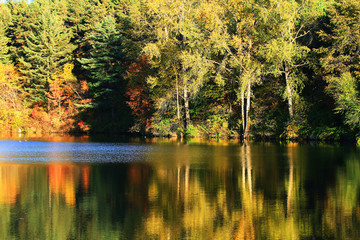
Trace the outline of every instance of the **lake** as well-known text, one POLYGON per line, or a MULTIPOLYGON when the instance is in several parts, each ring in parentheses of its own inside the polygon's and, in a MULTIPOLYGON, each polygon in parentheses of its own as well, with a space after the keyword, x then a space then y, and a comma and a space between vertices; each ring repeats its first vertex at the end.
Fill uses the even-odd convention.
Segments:
POLYGON ((100 139, 65 137, 0 140, 0 239, 360 239, 360 152, 355 146, 335 144, 262 143, 212 142, 183 142, 158 139, 152 140, 129 140, 109 141, 105 138, 100 139))

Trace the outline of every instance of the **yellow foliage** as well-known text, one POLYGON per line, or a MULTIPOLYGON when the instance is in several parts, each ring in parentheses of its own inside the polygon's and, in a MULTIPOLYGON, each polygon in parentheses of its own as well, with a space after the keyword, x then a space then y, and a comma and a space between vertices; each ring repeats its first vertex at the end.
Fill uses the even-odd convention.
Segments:
POLYGON ((19 80, 19 75, 14 66, 0 63, 0 118, 2 125, 0 131, 5 132, 17 131, 25 126, 28 112, 29 112, 25 105, 23 101, 23 93, 21 89, 21 84, 19 80))

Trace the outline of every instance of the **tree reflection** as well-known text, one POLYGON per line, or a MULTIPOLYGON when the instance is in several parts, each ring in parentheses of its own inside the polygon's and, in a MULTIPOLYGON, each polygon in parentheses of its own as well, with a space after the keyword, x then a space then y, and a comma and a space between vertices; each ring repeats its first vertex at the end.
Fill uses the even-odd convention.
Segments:
POLYGON ((49 186, 51 193, 55 194, 57 198, 59 198, 59 194, 63 195, 65 199, 65 203, 74 208, 75 202, 75 184, 79 182, 80 169, 75 167, 73 164, 53 163, 48 165, 48 170, 49 186))
POLYGON ((355 156, 350 156, 346 162, 344 168, 338 170, 336 185, 332 188, 328 189, 328 198, 325 204, 325 210, 322 221, 324 227, 323 232, 325 235, 338 239, 360 239, 360 234, 358 230, 360 225, 360 201, 359 197, 360 191, 360 159, 355 156))
POLYGON ((246 141, 241 148, 241 163, 242 173, 241 177, 242 179, 241 190, 242 196, 241 200, 243 208, 240 214, 239 222, 238 227, 234 235, 235 240, 246 239, 255 239, 256 236, 255 231, 255 224, 253 223, 257 220, 254 218, 258 217, 257 210, 257 206, 263 205, 257 201, 257 197, 256 194, 253 202, 253 182, 252 173, 251 150, 250 146, 246 141))
POLYGON ((319 155, 319 148, 305 148, 298 144, 277 145, 272 149, 265 145, 244 143, 240 146, 216 146, 206 147, 199 145, 173 145, 164 151, 154 151, 147 162, 132 162, 120 164, 82 164, 54 162, 43 165, 0 163, 0 239, 7 239, 310 239, 315 238, 356 239, 360 237, 356 229, 360 226, 360 162, 356 153, 336 155, 338 151, 326 149, 319 155), (319 188, 318 177, 308 174, 315 170, 327 169, 320 174, 323 179, 319 193, 326 192, 320 198, 312 191, 319 188), (339 157, 346 159, 338 165, 334 164, 339 157), (258 154, 268 148, 265 156, 258 154))

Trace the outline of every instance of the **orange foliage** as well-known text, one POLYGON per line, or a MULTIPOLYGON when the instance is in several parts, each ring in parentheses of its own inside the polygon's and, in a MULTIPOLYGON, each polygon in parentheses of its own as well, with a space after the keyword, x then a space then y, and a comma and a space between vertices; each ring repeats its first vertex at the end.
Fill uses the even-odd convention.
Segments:
POLYGON ((144 69, 147 64, 148 58, 147 56, 141 56, 138 60, 137 62, 134 62, 130 64, 129 69, 129 73, 132 74, 137 73, 144 69))
POLYGON ((129 101, 127 101, 128 106, 130 107, 133 112, 133 114, 136 118, 137 122, 149 129, 150 125, 151 109, 152 105, 150 101, 149 97, 146 91, 145 77, 148 66, 148 56, 143 56, 138 59, 138 61, 131 64, 130 63, 129 72, 131 80, 127 90, 126 94, 129 98, 129 101))
POLYGON ((91 99, 81 99, 79 102, 79 104, 83 104, 83 105, 93 102, 93 100, 91 99))
POLYGON ((85 123, 84 121, 80 121, 79 123, 78 121, 78 125, 81 130, 85 132, 89 131, 90 129, 90 125, 86 124, 85 123))
POLYGON ((87 82, 83 80, 84 81, 80 81, 81 90, 84 90, 82 91, 87 92, 89 89, 88 83, 87 82))
POLYGON ((63 100, 71 98, 73 94, 73 90, 71 88, 71 82, 75 82, 76 79, 74 75, 72 74, 72 70, 74 66, 71 64, 66 64, 64 67, 63 71, 61 73, 54 76, 49 81, 49 92, 46 93, 51 104, 55 106, 55 107, 59 107, 61 104, 63 100))
POLYGON ((132 110, 134 115, 141 124, 149 125, 149 121, 151 112, 151 104, 148 96, 145 92, 145 87, 140 85, 139 85, 133 88, 129 88, 127 92, 126 93, 129 98, 129 102, 128 100, 127 103, 132 110))

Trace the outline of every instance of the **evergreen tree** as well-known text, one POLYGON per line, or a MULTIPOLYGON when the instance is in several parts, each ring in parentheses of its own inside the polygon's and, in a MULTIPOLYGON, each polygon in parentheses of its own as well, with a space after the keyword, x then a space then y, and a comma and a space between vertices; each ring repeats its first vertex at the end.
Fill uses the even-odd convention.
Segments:
POLYGON ((74 47, 70 42, 72 32, 64 26, 63 19, 49 9, 47 9, 41 16, 38 22, 32 26, 33 31, 26 37, 26 45, 24 48, 25 57, 19 59, 21 66, 20 70, 29 92, 33 98, 33 102, 45 103, 46 98, 44 91, 48 90, 48 82, 52 75, 56 74, 62 70, 62 66, 71 60, 71 54, 74 48, 74 47))
MULTIPOLYGON (((124 119, 124 114, 127 110, 126 108, 124 96, 127 84, 124 79, 128 65, 129 60, 126 53, 127 43, 126 39, 116 28, 116 23, 114 18, 110 16, 104 18, 102 22, 97 25, 94 33, 89 36, 89 40, 92 47, 89 51, 89 57, 78 59, 82 66, 86 71, 89 83, 89 91, 90 97, 95 100, 91 105, 98 114, 99 118, 109 123, 108 127, 111 128, 118 124, 119 121, 125 124, 119 128, 126 128, 128 119, 124 119)), ((104 132, 111 129, 103 130, 104 132)))
POLYGON ((29 34, 31 30, 31 25, 37 23, 39 16, 44 9, 37 1, 32 2, 31 6, 27 4, 26 0, 15 1, 11 0, 7 2, 7 6, 11 13, 12 18, 7 30, 7 35, 9 39, 10 55, 12 61, 14 65, 21 68, 19 65, 19 60, 25 56, 24 49, 26 42, 26 38, 29 34))
POLYGON ((5 32, 6 28, 4 23, 1 20, 0 23, 0 62, 5 64, 9 62, 9 48, 7 45, 9 41, 7 37, 6 36, 5 32))

